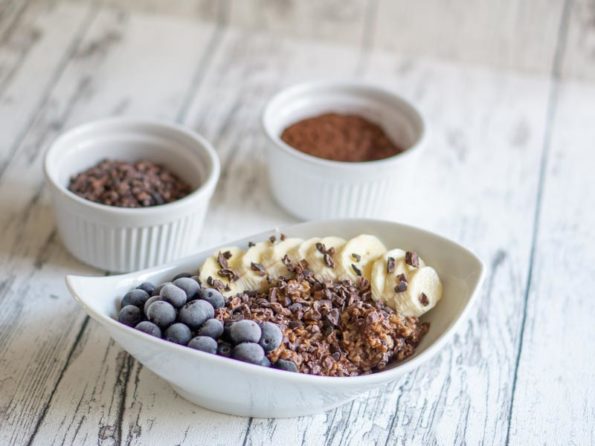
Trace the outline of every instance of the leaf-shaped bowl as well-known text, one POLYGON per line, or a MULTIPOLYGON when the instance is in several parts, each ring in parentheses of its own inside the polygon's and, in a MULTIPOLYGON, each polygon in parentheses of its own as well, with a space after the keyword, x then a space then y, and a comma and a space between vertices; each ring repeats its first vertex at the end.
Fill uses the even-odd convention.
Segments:
MULTIPOLYGON (((395 380, 425 362, 442 349, 456 328, 465 318, 483 279, 484 268, 480 259, 461 245, 430 232, 394 222, 360 219, 346 219, 308 222, 283 228, 282 232, 290 237, 306 238, 331 235, 348 238, 364 233, 376 235, 389 247, 417 251, 425 261, 436 269, 444 284, 443 297, 436 307, 422 317, 430 323, 430 329, 413 356, 402 362, 390 365, 381 372, 355 377, 326 377, 280 371, 201 352, 150 336, 121 324, 115 318, 121 297, 128 291, 144 281, 158 283, 168 280, 177 273, 195 270, 217 247, 165 265, 123 275, 95 277, 67 276, 66 282, 74 298, 93 319, 103 326, 117 343, 146 367, 168 382, 184 398, 205 408, 228 414, 259 417, 291 417, 317 413, 339 406, 372 389, 395 380)), ((245 247, 249 241, 265 240, 277 231, 273 230, 223 244, 245 247)))

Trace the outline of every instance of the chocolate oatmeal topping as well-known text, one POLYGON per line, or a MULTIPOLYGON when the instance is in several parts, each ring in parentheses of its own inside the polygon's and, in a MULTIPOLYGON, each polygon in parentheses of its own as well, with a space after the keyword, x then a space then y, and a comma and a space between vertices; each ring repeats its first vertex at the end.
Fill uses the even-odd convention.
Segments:
POLYGON ((281 241, 284 241, 286 239, 286 235, 282 233, 281 233, 279 238, 280 238, 281 241))
POLYGON ((418 267, 419 265, 419 261, 418 254, 415 252, 407 251, 406 254, 405 258, 405 262, 409 265, 414 267, 418 267))
POLYGON ((105 159, 94 166, 72 177, 69 184, 68 189, 79 196, 90 201, 111 206, 131 208, 149 207, 166 204, 182 198, 191 193, 191 187, 165 167, 147 160, 132 162, 105 159))
POLYGON ((398 280, 397 284, 394 289, 396 291, 394 292, 400 293, 406 291, 408 287, 408 283, 407 280, 402 280, 396 279, 398 280))
POLYGON ((328 113, 302 120, 288 127, 282 132, 281 139, 286 143, 300 151, 321 158, 338 161, 357 162, 377 160, 389 157, 400 153, 404 150, 396 145, 386 134, 380 126, 358 115, 331 113, 328 113))
POLYGON ((335 263, 333 257, 335 253, 335 248, 333 247, 327 249, 323 243, 319 242, 315 245, 319 253, 323 254, 323 258, 325 263, 327 267, 331 268, 335 268, 335 263))
POLYGON ((429 304, 429 300, 425 293, 422 292, 419 296, 419 300, 420 302, 423 306, 427 306, 429 304))
POLYGON ((235 272, 230 269, 226 268, 222 268, 222 269, 218 271, 218 275, 229 280, 231 282, 236 281, 239 277, 235 272))
POLYGON ((391 273, 394 272, 395 268, 395 259, 392 257, 388 257, 387 262, 387 273, 391 273))
POLYGON ((207 285, 218 290, 219 291, 223 291, 229 289, 229 287, 227 286, 221 281, 217 279, 213 279, 210 275, 207 279, 207 285))
POLYGON ((274 363, 279 359, 290 360, 296 364, 300 372, 317 375, 336 376, 355 376, 381 370, 392 361, 400 361, 412 355, 415 349, 429 328, 428 323, 423 323, 416 317, 401 317, 391 309, 372 299, 369 282, 362 278, 355 283, 349 280, 331 284, 320 281, 307 269, 307 263, 303 261, 294 264, 287 259, 286 264, 292 277, 273 280, 267 291, 257 292, 253 291, 241 293, 228 299, 225 307, 216 310, 216 317, 224 322, 249 319, 259 322, 270 321, 281 327, 284 335, 282 345, 268 354, 268 359, 274 363))
POLYGON ((361 256, 355 253, 352 253, 351 255, 353 259, 357 262, 359 262, 361 260, 361 256))
POLYGON ((251 265, 251 269, 256 272, 261 276, 265 276, 266 275, 266 271, 263 265, 259 263, 252 262, 251 265))
POLYGON ((255 243, 251 241, 250 242, 249 240, 248 245, 249 248, 255 246, 255 243))
MULTIPOLYGON (((224 253, 220 252, 219 252, 217 256, 217 259, 218 263, 222 269, 226 269, 228 268, 228 264, 227 259, 231 257, 231 254, 228 258, 224 253)), ((225 252, 228 253, 229 253, 229 251, 225 252)))
POLYGON ((356 275, 361 277, 362 276, 362 272, 355 264, 351 264, 352 268, 356 274, 356 275))
POLYGON ((269 237, 269 241, 273 244, 275 243, 276 239, 277 238, 273 235, 269 237))

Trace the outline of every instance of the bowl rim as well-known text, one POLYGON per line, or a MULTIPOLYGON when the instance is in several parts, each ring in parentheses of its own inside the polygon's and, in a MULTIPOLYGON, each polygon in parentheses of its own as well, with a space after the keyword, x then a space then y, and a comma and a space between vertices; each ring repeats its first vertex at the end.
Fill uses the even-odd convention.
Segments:
POLYGON ((379 85, 364 81, 335 81, 322 80, 298 83, 282 89, 272 96, 268 101, 261 116, 261 127, 266 136, 278 149, 291 156, 300 160, 323 167, 348 170, 359 170, 367 168, 375 168, 394 164, 419 152, 424 148, 429 137, 429 131, 422 111, 412 103, 395 92, 379 85), (295 94, 312 94, 320 90, 329 90, 331 89, 347 90, 360 95, 371 94, 378 97, 385 97, 397 103, 408 112, 419 127, 419 135, 411 146, 397 154, 377 160, 353 162, 331 160, 314 156, 300 151, 286 143, 271 128, 271 121, 274 108, 288 96, 295 94))
POLYGON ((45 178, 49 185, 68 199, 80 205, 100 212, 122 216, 140 216, 144 217, 174 211, 200 199, 208 199, 211 192, 215 187, 219 179, 221 167, 219 159, 213 145, 203 136, 184 126, 173 122, 154 118, 126 117, 111 117, 89 121, 73 127, 62 133, 51 143, 45 152, 43 166, 45 178), (210 164, 207 168, 206 179, 196 188, 185 197, 166 204, 141 208, 129 208, 112 206, 94 202, 81 197, 71 191, 57 180, 56 176, 60 165, 50 166, 51 159, 67 139, 71 137, 84 134, 98 129, 108 134, 116 129, 120 130, 129 127, 141 127, 143 126, 158 129, 162 129, 183 135, 193 141, 199 149, 207 155, 210 164))
POLYGON ((218 248, 213 247, 171 262, 142 270, 114 276, 89 276, 67 275, 65 279, 67 287, 74 298, 90 316, 102 325, 111 327, 140 339, 185 355, 195 355, 206 360, 220 361, 227 366, 249 373, 273 373, 271 376, 284 377, 288 380, 295 383, 315 383, 335 386, 352 384, 356 385, 376 384, 389 381, 416 368, 430 359, 441 350, 466 318, 475 301, 485 277, 485 266, 481 259, 469 249, 454 241, 430 231, 410 225, 387 220, 358 218, 356 219, 337 219, 317 220, 290 225, 256 234, 240 239, 231 241, 237 244, 289 228, 311 223, 326 223, 352 221, 387 224, 388 223, 409 230, 413 230, 455 246, 476 262, 478 266, 477 280, 474 288, 470 290, 470 295, 458 318, 445 330, 424 351, 402 363, 375 373, 350 377, 338 377, 322 376, 299 373, 290 373, 272 368, 268 368, 222 357, 196 350, 160 339, 141 332, 125 325, 103 312, 98 312, 87 304, 77 291, 76 282, 80 280, 110 280, 130 278, 175 269, 187 261, 203 253, 218 248))

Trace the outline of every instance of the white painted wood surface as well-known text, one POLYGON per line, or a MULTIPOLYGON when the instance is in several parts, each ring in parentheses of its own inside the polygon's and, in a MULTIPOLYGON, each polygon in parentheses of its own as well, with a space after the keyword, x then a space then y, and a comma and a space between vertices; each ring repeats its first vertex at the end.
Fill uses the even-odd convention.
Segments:
MULTIPOLYGON (((549 76, 531 76, 409 57, 378 50, 363 24, 349 47, 228 28, 230 8, 195 2, 218 19, 205 24, 190 14, 162 14, 159 9, 121 8, 115 3, 33 1, 5 1, 0 8, 0 223, 3 234, 0 241, 0 444, 224 444, 595 444, 595 385, 593 279, 589 261, 595 260, 593 195, 595 86, 560 83, 549 76), (162 381, 119 349, 99 326, 88 320, 68 295, 62 277, 69 272, 102 274, 79 263, 66 253, 57 238, 41 175, 42 150, 63 128, 106 115, 152 116, 184 123, 213 141, 224 166, 202 240, 204 246, 294 221, 273 202, 268 188, 259 115, 268 97, 283 86, 303 79, 358 78, 386 85, 415 101, 425 111, 433 131, 425 165, 409 198, 397 206, 395 218, 438 231, 473 248, 488 263, 488 277, 476 308, 444 352, 426 365, 391 385, 326 414, 287 420, 246 419, 212 413, 183 401, 162 381)), ((563 72, 565 35, 556 34, 550 72, 563 72)))

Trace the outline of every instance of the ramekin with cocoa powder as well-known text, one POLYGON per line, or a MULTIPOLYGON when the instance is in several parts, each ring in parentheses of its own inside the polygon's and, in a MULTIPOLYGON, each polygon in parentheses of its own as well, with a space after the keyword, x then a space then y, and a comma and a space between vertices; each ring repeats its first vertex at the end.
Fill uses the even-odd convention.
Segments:
POLYGON ((401 212, 400 203, 415 182, 417 160, 426 140, 426 126, 420 111, 400 96, 384 88, 355 82, 311 82, 289 87, 272 98, 266 106, 263 116, 263 125, 267 140, 267 156, 272 193, 279 204, 290 213, 303 219, 370 217, 379 218, 398 218, 401 212), (345 122, 326 133, 319 129, 301 139, 292 137, 290 130, 299 124, 321 116, 330 121, 351 116, 351 126, 345 122), (346 137, 356 125, 360 127, 359 135, 369 135, 354 145, 346 137), (314 147, 312 143, 329 136, 334 135, 334 139, 314 147), (388 147, 381 147, 388 142, 393 144, 388 147))

